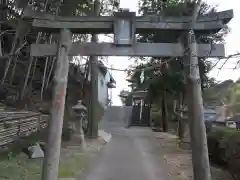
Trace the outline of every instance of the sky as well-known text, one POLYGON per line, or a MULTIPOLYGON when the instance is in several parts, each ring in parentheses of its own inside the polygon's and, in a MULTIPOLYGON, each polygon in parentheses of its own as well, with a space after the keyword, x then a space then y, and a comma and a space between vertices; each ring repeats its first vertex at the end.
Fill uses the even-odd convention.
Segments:
MULTIPOLYGON (((218 10, 221 11, 231 9, 233 9, 234 13, 234 18, 230 21, 229 26, 231 30, 229 34, 225 37, 225 50, 226 56, 240 52, 240 25, 236 25, 240 22, 240 11, 236 9, 240 7, 240 0, 204 0, 209 4, 218 6, 218 10)), ((220 72, 218 68, 222 66, 221 65, 226 60, 222 60, 217 67, 210 72, 209 76, 213 77, 220 81, 223 81, 229 79, 237 80, 240 76, 240 65, 238 70, 232 70, 235 66, 238 59, 229 59, 220 72)), ((126 80, 126 72, 116 71, 113 70, 112 73, 113 78, 116 80, 116 88, 112 90, 112 97, 113 105, 122 105, 118 95, 122 89, 128 90, 128 84, 126 80)), ((124 69, 128 68, 128 66, 133 64, 135 60, 129 60, 129 57, 108 57, 107 66, 110 67, 120 69, 124 69)), ((127 8, 133 11, 137 12, 138 8, 138 0, 120 0, 120 8, 127 8)))

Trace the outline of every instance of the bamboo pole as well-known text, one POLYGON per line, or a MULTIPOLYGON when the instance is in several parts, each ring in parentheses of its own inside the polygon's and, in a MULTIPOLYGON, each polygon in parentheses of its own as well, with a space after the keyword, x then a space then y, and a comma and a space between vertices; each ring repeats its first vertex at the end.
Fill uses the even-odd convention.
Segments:
MULTIPOLYGON (((42 80, 41 92, 40 95, 41 93, 40 98, 42 102, 43 99, 43 94, 45 85, 46 77, 47 69, 49 62, 49 58, 51 57, 47 57, 46 60, 44 70, 44 74, 42 80)), ((50 35, 49 43, 51 44, 52 42, 52 35, 50 35)))
MULTIPOLYGON (((37 62, 37 59, 33 57, 30 57, 30 60, 26 76, 25 78, 23 87, 21 92, 21 96, 20 97, 22 101, 25 93, 25 90, 28 84, 29 77, 31 72, 31 68, 34 60, 35 60, 34 66, 33 73, 31 80, 32 82, 33 78, 34 75, 37 62)), ((36 38, 36 43, 37 45, 40 41, 42 34, 42 32, 38 32, 37 39, 36 38)), ((45 0, 44 5, 44 12, 46 12, 48 3, 48 0, 45 0)))

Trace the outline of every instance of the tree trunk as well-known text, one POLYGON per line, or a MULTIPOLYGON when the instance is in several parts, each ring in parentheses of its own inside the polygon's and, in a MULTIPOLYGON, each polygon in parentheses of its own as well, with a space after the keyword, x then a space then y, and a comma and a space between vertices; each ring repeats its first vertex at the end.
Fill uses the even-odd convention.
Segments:
POLYGON ((81 85, 81 90, 80 94, 81 92, 80 99, 83 100, 84 99, 85 93, 84 88, 85 90, 88 79, 90 71, 89 56, 88 59, 86 61, 84 72, 84 79, 81 85))
POLYGON ((182 118, 181 120, 181 116, 178 120, 178 137, 180 141, 183 141, 184 137, 184 123, 182 118))
POLYGON ((161 105, 162 109, 162 128, 163 132, 167 132, 168 130, 168 115, 167 108, 166 97, 166 93, 164 90, 162 98, 162 107, 161 105))
MULTIPOLYGON (((0 21, 4 21, 6 17, 5 18, 6 14, 5 12, 0 10, 0 21)), ((2 47, 2 35, 1 35, 0 36, 0 56, 3 56, 2 47)), ((4 0, 0 0, 0 5, 2 5, 6 4, 6 1, 4 0)), ((0 25, 0 34, 1 34, 1 30, 2 29, 1 26, 1 22, 0 25)))
POLYGON ((183 109, 183 99, 182 92, 179 96, 179 98, 177 104, 177 109, 180 110, 179 115, 177 118, 178 118, 178 134, 179 140, 183 141, 184 137, 185 125, 182 109, 183 109))
MULTIPOLYGON (((2 39, 0 35, 0 57, 3 56, 2 49, 2 39)), ((1 32, 1 23, 0 25, 0 34, 1 32)))
MULTIPOLYGON (((14 80, 15 73, 18 61, 19 61, 19 57, 18 52, 16 56, 15 54, 15 59, 14 57, 13 61, 14 59, 13 66, 10 79, 10 84, 11 86, 14 80)), ((21 49, 24 45, 24 40, 23 36, 18 35, 19 37, 18 36, 19 40, 19 45, 20 45, 19 49, 21 49)))
POLYGON ((5 84, 4 83, 7 77, 7 75, 9 71, 9 69, 13 60, 16 58, 15 51, 17 47, 18 42, 18 38, 19 34, 18 29, 15 35, 13 40, 11 49, 10 54, 10 56, 5 67, 4 74, 2 79, 1 84, 5 84))

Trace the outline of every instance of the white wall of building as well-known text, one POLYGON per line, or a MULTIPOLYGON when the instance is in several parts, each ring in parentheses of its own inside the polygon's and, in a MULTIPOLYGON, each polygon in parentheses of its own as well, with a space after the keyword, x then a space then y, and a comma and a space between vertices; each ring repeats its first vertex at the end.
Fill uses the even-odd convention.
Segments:
POLYGON ((110 78, 108 72, 105 76, 100 72, 99 71, 98 82, 98 99, 100 104, 105 108, 107 108, 108 100, 108 88, 107 83, 108 83, 110 78))
MULTIPOLYGON (((105 108, 107 108, 108 104, 108 103, 109 92, 107 84, 110 80, 110 75, 108 71, 104 77, 104 75, 99 69, 98 74, 98 100, 101 105, 105 108)), ((91 73, 90 71, 88 78, 89 82, 91 79, 91 73)))

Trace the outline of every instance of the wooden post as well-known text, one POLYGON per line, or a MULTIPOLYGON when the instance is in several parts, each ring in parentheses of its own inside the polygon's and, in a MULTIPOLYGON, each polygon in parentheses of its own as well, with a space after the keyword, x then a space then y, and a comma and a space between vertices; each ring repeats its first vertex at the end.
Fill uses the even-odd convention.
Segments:
POLYGON ((58 52, 57 57, 57 66, 55 72, 55 87, 53 93, 53 101, 51 115, 51 119, 49 123, 48 131, 48 140, 45 158, 44 159, 43 169, 42 180, 58 180, 58 171, 60 155, 61 144, 61 140, 63 121, 65 102, 66 91, 68 78, 69 64, 68 57, 68 53, 72 43, 71 36, 72 38, 70 31, 66 29, 62 29, 60 33, 60 39, 58 52))
MULTIPOLYGON (((90 122, 89 126, 89 130, 88 134, 89 138, 97 138, 98 136, 98 116, 97 118, 98 110, 98 57, 96 56, 91 56, 89 60, 90 61, 91 75, 91 88, 90 105, 89 113, 90 115, 89 122, 90 122)), ((96 35, 93 35, 92 41, 96 41, 97 39, 96 35)))
POLYGON ((190 29, 187 40, 188 40, 188 48, 189 46, 188 55, 188 60, 186 63, 187 90, 188 108, 188 113, 190 129, 190 137, 192 152, 192 160, 193 166, 194 180, 211 180, 210 166, 209 164, 208 149, 207 145, 206 130, 204 120, 204 113, 202 97, 201 86, 201 81, 199 71, 198 60, 197 43, 195 38, 195 34, 193 28, 197 18, 201 3, 201 0, 198 0, 193 13, 193 17, 190 29))
POLYGON ((187 82, 188 105, 190 132, 190 137, 192 152, 193 169, 194 175, 194 180, 211 180, 208 152, 206 133, 206 130, 204 120, 204 114, 202 97, 201 86, 201 81, 199 73, 198 58, 196 56, 197 52, 196 49, 197 46, 194 33, 193 31, 190 31, 188 38, 190 42, 190 47, 189 68, 187 82))
MULTIPOLYGON (((90 120, 88 136, 91 138, 97 138, 98 136, 98 116, 97 118, 98 110, 98 71, 99 73, 98 66, 98 57, 96 56, 90 56, 89 62, 90 60, 91 76, 91 88, 90 107, 89 111, 90 115, 90 120)), ((99 15, 100 7, 100 2, 97 0, 95 0, 94 5, 94 14, 98 16, 99 15)), ((96 34, 92 34, 92 42, 97 42, 98 40, 98 38, 96 34)))

